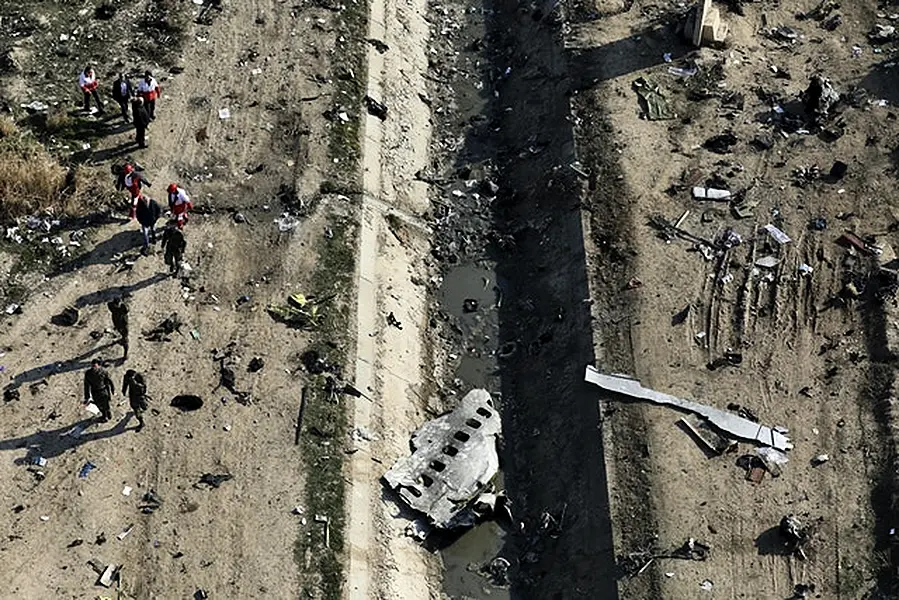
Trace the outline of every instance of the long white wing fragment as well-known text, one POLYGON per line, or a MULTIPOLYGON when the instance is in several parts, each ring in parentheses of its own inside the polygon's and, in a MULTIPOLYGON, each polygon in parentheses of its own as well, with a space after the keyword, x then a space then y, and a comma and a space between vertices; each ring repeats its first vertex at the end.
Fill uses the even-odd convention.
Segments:
POLYGON ((667 405, 694 413, 703 417, 720 430, 738 438, 751 441, 783 451, 793 448, 789 438, 772 428, 751 421, 734 414, 715 408, 645 388, 637 380, 621 375, 609 375, 601 373, 589 364, 586 369, 585 381, 596 385, 605 390, 626 395, 638 399, 645 400, 658 404, 667 405))

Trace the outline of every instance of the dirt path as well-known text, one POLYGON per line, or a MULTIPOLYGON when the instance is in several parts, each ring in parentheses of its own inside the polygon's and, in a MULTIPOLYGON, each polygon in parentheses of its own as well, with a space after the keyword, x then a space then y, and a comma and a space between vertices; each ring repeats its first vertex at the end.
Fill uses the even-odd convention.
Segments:
POLYGON ((356 385, 369 393, 371 399, 356 399, 353 414, 353 427, 375 434, 368 447, 353 455, 350 465, 351 480, 348 521, 350 549, 347 589, 348 598, 431 598, 434 562, 412 539, 404 536, 405 519, 396 519, 398 506, 384 497, 379 477, 389 464, 408 450, 408 435, 426 418, 422 410, 426 399, 422 397, 427 348, 422 342, 426 329, 426 290, 422 284, 427 272, 423 259, 429 251, 429 229, 422 218, 428 207, 425 185, 414 181, 414 173, 426 165, 430 132, 428 112, 416 93, 424 87, 421 75, 427 70, 426 46, 427 25, 423 18, 426 5, 424 1, 382 0, 371 4, 369 38, 386 43, 388 49, 372 47, 369 51, 368 94, 389 106, 388 118, 382 122, 369 114, 364 127, 363 192, 357 278, 358 283, 356 385), (387 325, 386 316, 392 312, 403 329, 387 325))
MULTIPOLYGON (((293 442, 300 387, 293 372, 308 336, 274 323, 264 310, 265 305, 303 291, 332 208, 327 206, 291 234, 280 234, 272 222, 280 206, 275 196, 281 183, 296 184, 301 196, 317 190, 325 164, 326 134, 319 117, 328 100, 301 101, 328 92, 311 75, 327 73, 328 28, 310 25, 330 14, 318 7, 294 11, 279 2, 260 0, 233 4, 187 48, 179 77, 162 81, 164 91, 150 135, 150 149, 137 155, 154 184, 150 192, 164 204, 167 181, 182 181, 198 204, 215 208, 213 215, 196 215, 188 226, 187 259, 196 272, 192 291, 184 290, 177 279, 165 278, 161 255, 138 259, 133 269, 118 273, 112 255, 133 249, 138 237, 134 223, 98 229, 92 251, 71 271, 39 285, 21 316, 13 318, 2 334, 5 373, 21 385, 22 400, 4 407, 0 469, 4 510, 15 509, 4 525, 0 574, 8 594, 32 598, 94 595, 96 577, 85 561, 122 564, 125 589, 136 597, 191 597, 198 588, 215 597, 290 597, 300 587, 294 548, 301 519, 290 511, 303 499, 302 455, 293 442), (131 333, 132 357, 124 366, 114 362, 109 370, 118 388, 125 366, 147 372, 153 408, 145 431, 135 433, 125 405, 115 405, 113 423, 93 426, 78 439, 59 436, 85 417, 80 404, 82 374, 91 357, 118 358, 110 332, 96 339, 90 334, 110 327, 105 302, 122 289, 132 291, 131 333), (252 392, 253 403, 245 407, 216 386, 219 374, 210 352, 233 343, 240 362, 236 369, 238 386, 252 392), (180 314, 186 326, 168 342, 151 344, 139 336, 174 311, 180 314), (200 412, 181 415, 167 404, 178 393, 198 393, 206 402, 200 412), (81 306, 81 322, 73 329, 59 329, 48 321, 66 305, 81 306), (203 473, 230 473, 234 478, 215 490, 194 487, 203 473), (165 502, 154 514, 140 514, 141 495, 152 488, 165 502), (38 482, 23 463, 33 456, 46 457, 45 480, 38 482), (263 356, 266 367, 250 375, 245 367, 252 356, 263 356), (83 479, 76 475, 88 460, 98 467, 83 479), (235 224, 228 209, 242 212, 250 223, 235 224), (229 107, 232 118, 220 121, 217 109, 229 107), (121 541, 115 536, 133 524, 130 534, 121 541)), ((107 140, 112 148, 125 138, 107 140)))

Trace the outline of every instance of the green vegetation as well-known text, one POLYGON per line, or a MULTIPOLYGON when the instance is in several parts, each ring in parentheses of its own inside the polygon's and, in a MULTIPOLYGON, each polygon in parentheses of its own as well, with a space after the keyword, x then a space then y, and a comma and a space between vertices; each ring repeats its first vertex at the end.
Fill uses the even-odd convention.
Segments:
POLYGON ((338 120, 330 124, 329 141, 329 152, 332 162, 331 186, 335 188, 353 189, 358 187, 358 170, 361 157, 361 125, 364 117, 363 99, 365 94, 367 77, 365 36, 368 28, 368 4, 360 0, 350 0, 339 14, 336 24, 337 44, 331 75, 335 88, 332 105, 345 108, 350 116, 348 123, 338 120))
MULTIPOLYGON (((302 532, 296 547, 296 558, 299 565, 304 565, 307 552, 312 558, 311 569, 316 575, 306 574, 305 588, 308 596, 339 600, 342 596, 344 547, 346 486, 343 472, 344 462, 344 445, 348 432, 348 417, 345 401, 341 396, 336 403, 328 398, 324 375, 312 376, 301 437, 301 445, 306 469, 305 502, 309 536, 302 532), (325 529, 323 524, 312 521, 316 514, 329 517, 329 547, 325 542, 325 529)), ((347 349, 353 342, 351 317, 353 296, 348 293, 353 287, 356 228, 351 219, 341 218, 331 224, 330 235, 321 239, 316 269, 312 275, 311 289, 317 298, 333 297, 323 308, 313 342, 307 350, 314 350, 328 363, 346 365, 347 349)))

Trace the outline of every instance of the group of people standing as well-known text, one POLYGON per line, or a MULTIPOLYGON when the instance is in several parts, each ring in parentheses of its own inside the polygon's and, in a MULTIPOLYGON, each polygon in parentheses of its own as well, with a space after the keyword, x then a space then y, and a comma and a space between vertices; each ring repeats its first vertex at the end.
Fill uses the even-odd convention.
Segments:
MULTIPOLYGON (((84 376, 84 404, 93 403, 99 411, 99 422, 107 422, 112 419, 111 405, 115 387, 107 370, 103 367, 101 359, 94 359, 84 376)), ((149 398, 146 381, 143 375, 134 369, 128 369, 123 377, 122 394, 128 397, 130 406, 138 422, 136 431, 140 431, 144 426, 143 414, 147 410, 149 398)), ((114 329, 121 337, 119 342, 124 348, 123 361, 127 359, 129 347, 129 331, 128 322, 129 308, 127 302, 130 294, 124 294, 108 302, 107 306, 111 314, 114 329)))
MULTIPOLYGON (((135 169, 134 165, 126 163, 118 174, 116 185, 117 190, 127 190, 130 197, 130 211, 129 218, 137 220, 140 225, 143 241, 141 253, 145 256, 149 253, 149 246, 157 241, 156 223, 162 214, 162 210, 158 202, 144 193, 144 188, 153 186, 141 170, 135 169)), ((176 275, 181 268, 186 242, 183 229, 189 218, 189 211, 193 206, 187 191, 176 183, 171 183, 167 186, 168 206, 172 216, 161 236, 161 246, 165 253, 164 258, 172 274, 176 275)))
MULTIPOLYGON (((155 106, 160 94, 160 87, 150 71, 146 71, 135 87, 125 73, 119 73, 112 85, 111 95, 119 105, 124 122, 134 122, 137 143, 140 148, 147 148, 146 130, 155 118, 155 106)), ((156 223, 163 214, 158 202, 144 193, 152 184, 134 164, 129 163, 115 170, 117 190, 129 192, 130 206, 129 218, 137 220, 140 224, 143 240, 141 253, 146 256, 149 252, 149 246, 157 242, 156 223)), ((166 189, 171 217, 161 236, 161 244, 165 254, 164 259, 171 273, 176 276, 182 267, 186 241, 183 229, 189 218, 188 212, 193 206, 188 192, 176 183, 170 183, 166 189)), ((84 375, 84 402, 94 404, 99 411, 99 422, 107 422, 112 418, 111 403, 116 388, 101 359, 94 359, 84 375)), ((121 391, 127 397, 138 422, 137 432, 144 427, 143 415, 148 407, 147 383, 143 375, 132 368, 124 373, 121 391)), ((130 294, 125 293, 107 303, 114 328, 120 337, 119 343, 124 349, 123 361, 127 360, 129 351, 128 302, 130 294)), ((92 98, 100 114, 105 113, 104 104, 98 93, 99 83, 94 69, 88 65, 80 74, 79 85, 83 93, 84 111, 90 111, 92 98)))
MULTIPOLYGON (((118 74, 112 85, 111 94, 114 100, 119 104, 122 117, 126 123, 133 121, 135 127, 137 145, 141 148, 147 148, 147 138, 146 133, 150 124, 155 118, 155 111, 156 101, 160 97, 161 89, 157 81, 148 69, 134 86, 127 74, 123 73, 118 74)), ((98 93, 99 81, 93 68, 88 64, 81 73, 79 79, 79 86, 83 93, 83 104, 85 112, 90 111, 91 98, 95 102, 99 113, 105 113, 104 103, 100 98, 98 93)))

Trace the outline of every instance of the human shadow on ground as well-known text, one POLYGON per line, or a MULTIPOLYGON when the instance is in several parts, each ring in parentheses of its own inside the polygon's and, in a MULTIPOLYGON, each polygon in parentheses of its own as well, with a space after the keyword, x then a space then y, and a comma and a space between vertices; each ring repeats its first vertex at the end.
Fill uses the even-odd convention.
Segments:
POLYGON ((121 286, 114 286, 88 293, 81 296, 74 301, 74 306, 78 308, 82 308, 87 306, 100 304, 111 300, 126 293, 133 293, 137 291, 153 285, 171 276, 161 272, 138 282, 132 284, 121 286))
POLYGON ((139 148, 136 140, 129 140, 112 147, 99 150, 92 153, 90 158, 95 162, 104 162, 107 160, 124 156, 139 148))
POLYGON ((99 243, 89 252, 61 265, 53 275, 57 275, 71 272, 92 265, 110 263, 115 255, 137 247, 142 243, 142 237, 138 229, 128 229, 116 233, 109 238, 99 243))
POLYGON ((52 430, 41 430, 29 435, 0 440, 0 451, 8 450, 27 449, 26 455, 13 460, 17 464, 29 464, 38 456, 49 460, 60 456, 64 453, 86 443, 116 436, 127 431, 127 425, 133 416, 133 412, 129 411, 111 428, 93 431, 89 430, 90 427, 100 427, 104 425, 91 418, 83 419, 74 423, 52 430), (80 434, 76 435, 71 432, 81 430, 80 434))
POLYGON ((99 346, 71 359, 64 361, 56 361, 37 367, 28 370, 14 376, 7 386, 9 388, 15 388, 25 384, 43 380, 52 376, 87 368, 91 366, 92 357, 96 355, 100 352, 116 344, 118 342, 110 342, 103 345, 99 346))

